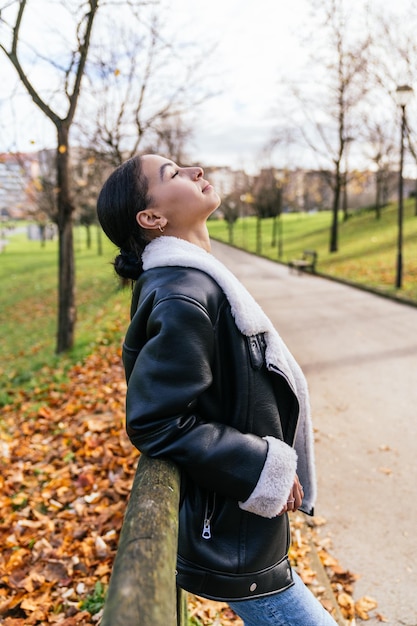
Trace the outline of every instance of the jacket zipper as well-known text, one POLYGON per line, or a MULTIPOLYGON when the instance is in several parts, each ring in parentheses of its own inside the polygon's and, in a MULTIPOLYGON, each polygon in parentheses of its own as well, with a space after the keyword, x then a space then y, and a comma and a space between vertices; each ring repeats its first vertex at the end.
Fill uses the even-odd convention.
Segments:
POLYGON ((211 521, 213 517, 215 506, 216 494, 214 493, 212 497, 212 506, 210 510, 209 503, 209 496, 207 496, 205 508, 204 519, 203 525, 202 538, 208 540, 212 538, 211 529, 211 521))

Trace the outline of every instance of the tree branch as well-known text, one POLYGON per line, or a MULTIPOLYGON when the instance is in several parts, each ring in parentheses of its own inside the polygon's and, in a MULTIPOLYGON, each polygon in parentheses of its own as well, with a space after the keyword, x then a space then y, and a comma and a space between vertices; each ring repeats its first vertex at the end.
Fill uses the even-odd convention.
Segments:
POLYGON ((26 4, 26 0, 20 0, 18 13, 13 31, 13 36, 11 49, 9 52, 1 43, 0 46, 15 68, 21 81, 34 102, 57 127, 60 124, 62 120, 44 101, 40 96, 29 80, 19 61, 17 50, 20 28, 26 4))
POLYGON ((89 0, 90 10, 86 16, 87 20, 86 28, 83 41, 81 42, 79 47, 80 57, 76 74, 73 92, 69 98, 70 104, 67 116, 64 121, 71 125, 75 112, 80 92, 81 82, 83 76, 87 58, 94 17, 98 9, 98 0, 89 0))

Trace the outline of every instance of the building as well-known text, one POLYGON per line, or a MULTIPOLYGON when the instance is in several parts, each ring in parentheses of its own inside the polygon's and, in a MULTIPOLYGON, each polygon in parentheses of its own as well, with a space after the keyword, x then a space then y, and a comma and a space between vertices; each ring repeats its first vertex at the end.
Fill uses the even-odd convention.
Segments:
POLYGON ((38 160, 36 152, 32 154, 26 153, 0 153, 0 215, 3 220, 8 218, 17 219, 21 219, 34 209, 34 202, 32 190, 34 182, 38 176, 38 160))

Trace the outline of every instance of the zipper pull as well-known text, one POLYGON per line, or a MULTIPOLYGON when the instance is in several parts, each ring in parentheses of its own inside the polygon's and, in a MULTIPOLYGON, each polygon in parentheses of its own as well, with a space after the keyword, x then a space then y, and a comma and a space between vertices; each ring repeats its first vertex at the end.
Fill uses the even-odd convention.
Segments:
POLYGON ((212 507, 210 511, 209 503, 209 497, 207 497, 205 508, 204 519, 203 525, 202 538, 207 540, 212 538, 211 529, 211 522, 214 512, 216 497, 215 492, 212 497, 212 507))
POLYGON ((210 539, 211 537, 211 532, 210 519, 206 518, 204 521, 202 534, 202 538, 206 539, 210 539))

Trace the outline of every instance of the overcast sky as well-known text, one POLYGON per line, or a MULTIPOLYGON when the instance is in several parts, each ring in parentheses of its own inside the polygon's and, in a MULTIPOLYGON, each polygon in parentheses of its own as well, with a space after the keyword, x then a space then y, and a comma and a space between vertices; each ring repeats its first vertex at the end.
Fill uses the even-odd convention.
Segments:
POLYGON ((207 59, 207 70, 213 77, 213 87, 220 93, 206 102, 199 115, 199 129, 194 141, 194 154, 210 163, 233 165, 237 167, 250 167, 270 135, 275 115, 273 104, 278 90, 277 86, 282 70, 296 72, 298 66, 304 62, 307 51, 300 49, 297 33, 304 19, 306 8, 306 0, 214 0, 198 3, 203 8, 196 10, 196 0, 177 0, 171 3, 177 19, 181 17, 187 30, 203 42, 212 41, 217 42, 216 50, 207 59))
MULTIPOLYGON (((259 161, 259 154, 270 136, 278 114, 274 104, 278 95, 282 75, 295 74, 306 64, 308 43, 302 47, 300 43, 309 8, 309 0, 162 0, 165 6, 162 18, 176 35, 177 40, 183 36, 189 41, 200 42, 202 49, 216 43, 216 50, 209 55, 199 71, 207 73, 211 91, 218 93, 198 110, 198 118, 195 123, 195 133, 190 152, 192 159, 204 165, 229 165, 253 170, 259 161)), ((10 141, 4 128, 5 112, 13 110, 20 132, 19 149, 28 150, 43 147, 42 143, 54 147, 55 134, 51 123, 40 115, 32 102, 22 109, 22 98, 9 100, 14 106, 4 106, 5 89, 0 96, 0 131, 0 151, 9 149, 10 141)), ((15 82, 15 72, 3 55, 0 59, 0 85, 10 85, 15 82)), ((388 5, 400 8, 409 0, 390 0, 388 5)), ((27 0, 35 5, 42 5, 44 0, 27 0)), ((362 0, 349 0, 353 12, 355 3, 362 3, 362 0)), ((370 0, 372 4, 384 4, 384 0, 370 0)), ((37 30, 35 24, 33 31, 34 38, 37 30)))
MULTIPOLYGON (((183 37, 190 41, 200 42, 202 48, 215 47, 199 71, 206 72, 210 79, 210 90, 216 93, 198 112, 194 139, 190 151, 193 158, 206 164, 221 164, 239 167, 250 167, 270 134, 273 101, 280 67, 295 66, 303 57, 303 51, 298 48, 295 32, 300 26, 305 10, 306 0, 212 0, 204 2, 200 0, 163 0, 166 7, 162 19, 175 34, 177 41, 183 37)), ((26 150, 37 148, 42 141, 53 146, 55 139, 54 129, 49 121, 42 118, 31 101, 23 108, 23 98, 15 97, 13 103, 14 116, 20 129, 19 149, 26 150)), ((5 57, 0 57, 0 80, 2 85, 12 85, 16 81, 15 72, 5 57)), ((9 137, 3 126, 0 138, 0 151, 8 148, 9 137)), ((3 107, 3 122, 5 112, 10 110, 9 99, 3 107)), ((43 0, 28 0, 35 4, 43 4, 43 0)), ((37 30, 34 24, 33 36, 35 40, 37 30)))
MULTIPOLYGON (((303 89, 315 89, 314 83, 317 79, 310 57, 312 42, 309 35, 316 43, 320 41, 320 32, 314 29, 311 34, 312 3, 307 0, 212 0, 200 4, 205 8, 196 12, 195 0, 176 0, 170 3, 175 17, 189 23, 188 32, 194 32, 203 42, 208 35, 218 41, 218 47, 213 57, 208 59, 208 67, 214 70, 219 69, 218 84, 221 94, 207 103, 201 114, 203 123, 194 143, 196 157, 215 163, 224 163, 256 170, 260 162, 260 153, 279 122, 280 100, 287 90, 282 79, 301 80, 303 89)), ((349 29, 358 31, 365 26, 364 11, 365 5, 369 4, 372 13, 388 12, 393 15, 392 29, 398 16, 400 28, 407 28, 408 7, 414 3, 414 16, 416 0, 346 0, 349 29)), ((398 67, 397 77, 398 85, 408 81, 398 67)))

